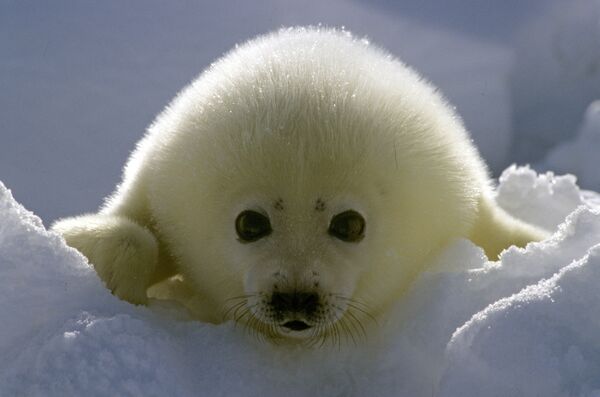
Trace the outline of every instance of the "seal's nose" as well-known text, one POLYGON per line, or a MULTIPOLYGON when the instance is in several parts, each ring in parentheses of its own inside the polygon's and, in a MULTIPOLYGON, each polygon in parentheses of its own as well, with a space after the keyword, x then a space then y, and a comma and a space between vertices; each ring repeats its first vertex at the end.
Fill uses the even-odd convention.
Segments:
POLYGON ((270 304, 274 311, 282 314, 285 313, 291 313, 302 314, 306 316, 309 316, 315 313, 318 307, 319 297, 317 293, 297 292, 273 292, 271 299, 270 304))

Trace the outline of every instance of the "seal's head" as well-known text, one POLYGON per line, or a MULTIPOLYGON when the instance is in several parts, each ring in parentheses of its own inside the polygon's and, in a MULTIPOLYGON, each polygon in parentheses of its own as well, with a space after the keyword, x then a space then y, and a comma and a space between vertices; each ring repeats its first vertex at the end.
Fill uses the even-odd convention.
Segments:
POLYGON ((313 29, 293 29, 262 37, 241 46, 216 63, 180 95, 151 128, 148 138, 152 163, 146 173, 149 203, 157 230, 184 275, 214 311, 212 321, 219 322, 221 313, 273 337, 283 336, 315 339, 362 334, 366 319, 376 315, 401 294, 426 262, 453 238, 465 236, 474 219, 478 198, 487 182, 485 169, 461 124, 439 95, 406 66, 365 42, 338 31, 313 29))

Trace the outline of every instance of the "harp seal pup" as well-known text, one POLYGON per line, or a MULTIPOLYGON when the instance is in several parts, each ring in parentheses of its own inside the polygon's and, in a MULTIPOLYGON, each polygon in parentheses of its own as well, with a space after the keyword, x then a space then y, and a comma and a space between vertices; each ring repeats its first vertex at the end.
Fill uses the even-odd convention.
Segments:
POLYGON ((415 277, 452 241, 465 237, 483 248, 491 260, 510 245, 523 246, 544 237, 544 232, 511 217, 495 203, 487 168, 456 113, 435 88, 403 63, 382 50, 344 31, 321 28, 288 28, 253 39, 220 58, 179 94, 151 125, 126 164, 122 182, 98 213, 60 220, 52 227, 87 257, 109 289, 120 298, 136 304, 147 303, 149 287, 178 273, 185 282, 174 283, 175 295, 189 299, 199 320, 217 323, 233 318, 273 338, 297 338, 308 340, 364 332, 365 318, 380 316, 391 303, 399 299, 415 277))

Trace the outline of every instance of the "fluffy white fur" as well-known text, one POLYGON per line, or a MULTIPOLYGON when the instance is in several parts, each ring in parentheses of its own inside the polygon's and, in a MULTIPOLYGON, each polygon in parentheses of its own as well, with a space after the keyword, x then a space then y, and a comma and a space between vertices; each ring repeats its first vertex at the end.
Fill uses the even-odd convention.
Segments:
POLYGON ((418 273, 449 243, 460 237, 472 239, 493 259, 511 243, 520 246, 543 237, 543 233, 510 217, 495 204, 486 167, 456 114, 435 89, 404 64, 378 48, 341 30, 294 28, 255 38, 225 55, 182 91, 154 122, 128 161, 123 181, 98 214, 60 220, 53 228, 63 234, 68 244, 84 252, 113 293, 133 303, 146 303, 148 287, 175 274, 183 275, 187 288, 180 294, 195 303, 195 311, 202 320, 214 322, 235 318, 271 335, 323 336, 337 332, 357 333, 366 317, 377 316, 392 302, 398 299, 418 273), (289 286, 317 291, 322 312, 309 331, 287 333, 265 313, 273 290, 282 277, 289 286), (239 242, 233 225, 237 215, 247 208, 267 213, 273 228, 272 234, 254 243, 239 242), (350 208, 362 214, 367 221, 364 240, 354 243, 343 242, 326 233, 332 216, 350 208), (324 202, 320 212, 316 207, 317 200, 324 202))

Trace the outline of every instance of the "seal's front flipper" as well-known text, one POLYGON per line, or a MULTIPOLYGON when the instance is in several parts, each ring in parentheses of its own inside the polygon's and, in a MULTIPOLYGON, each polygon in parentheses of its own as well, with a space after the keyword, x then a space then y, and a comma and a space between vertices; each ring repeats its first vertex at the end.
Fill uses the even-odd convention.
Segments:
POLYGON ((158 255, 158 245, 155 237, 150 231, 125 217, 110 215, 85 215, 77 217, 59 220, 51 229, 61 234, 65 239, 68 245, 79 250, 86 256, 108 288, 118 297, 135 304, 145 304, 148 298, 146 292, 152 281, 157 267, 158 255))

